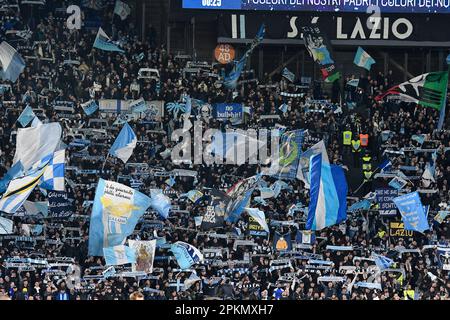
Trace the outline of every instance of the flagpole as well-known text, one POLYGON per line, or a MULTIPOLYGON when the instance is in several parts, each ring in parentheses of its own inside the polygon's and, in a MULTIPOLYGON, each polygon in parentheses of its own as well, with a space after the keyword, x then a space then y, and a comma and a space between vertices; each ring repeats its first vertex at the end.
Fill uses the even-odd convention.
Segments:
POLYGON ((101 172, 102 170, 102 175, 107 161, 109 157, 109 151, 108 153, 103 164, 102 168, 101 172))
MULTIPOLYGON (((440 115, 437 129, 441 131, 444 123, 446 112, 447 96, 448 86, 448 82, 445 93, 446 92, 443 105, 440 111, 440 115)), ((448 73, 447 77, 450 73, 450 60, 447 59, 448 73)))

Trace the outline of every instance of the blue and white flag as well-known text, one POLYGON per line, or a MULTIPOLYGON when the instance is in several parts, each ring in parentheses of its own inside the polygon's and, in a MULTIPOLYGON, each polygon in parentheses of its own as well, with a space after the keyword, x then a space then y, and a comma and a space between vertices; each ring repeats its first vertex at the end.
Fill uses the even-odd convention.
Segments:
POLYGON ((285 67, 282 72, 282 76, 286 78, 288 80, 293 83, 295 80, 295 74, 290 71, 285 67))
POLYGON ((35 115, 32 109, 28 104, 24 110, 23 110, 21 114, 17 120, 22 126, 22 127, 26 127, 35 117, 35 115))
POLYGON ((288 109, 288 105, 284 103, 283 104, 282 103, 278 109, 284 113, 286 113, 288 109))
POLYGON ((34 164, 50 154, 53 154, 59 145, 62 135, 62 128, 60 124, 56 122, 39 125, 38 127, 19 128, 16 139, 16 149, 13 162, 15 164, 20 160, 25 171, 28 171, 31 167, 34 164))
POLYGON ((118 245, 118 246, 103 248, 103 253, 107 266, 121 265, 135 263, 136 261, 136 250, 132 248, 125 245, 118 245))
POLYGON ((193 265, 202 262, 204 259, 202 253, 195 247, 187 243, 181 241, 177 241, 177 242, 171 245, 170 251, 172 251, 181 269, 189 269, 193 265))
POLYGON ((152 192, 151 196, 150 205, 154 211, 155 210, 162 217, 166 220, 172 207, 171 204, 170 199, 161 192, 152 192))
POLYGON ((310 160, 313 155, 322 154, 322 163, 329 163, 329 160, 326 148, 323 139, 309 149, 302 153, 299 160, 296 178, 304 182, 306 190, 310 188, 310 160))
POLYGON ((237 62, 234 68, 234 70, 224 77, 224 84, 225 88, 230 89, 235 89, 237 86, 238 79, 239 79, 242 72, 245 66, 246 61, 246 57, 244 55, 241 60, 237 62))
POLYGON ((195 204, 203 197, 203 193, 201 191, 193 189, 194 190, 191 190, 185 194, 180 195, 180 199, 182 196, 186 196, 189 200, 195 204))
POLYGON ((404 229, 407 230, 417 231, 423 233, 424 231, 429 229, 429 227, 422 203, 421 202, 418 192, 411 193, 394 198, 393 200, 400 212, 404 223, 404 229))
POLYGON ((408 182, 406 180, 399 176, 395 176, 389 183, 388 185, 393 188, 397 190, 401 190, 402 189, 406 186, 408 182))
POLYGON ((119 48, 119 46, 111 40, 103 30, 101 27, 100 27, 93 45, 94 48, 97 48, 101 50, 108 51, 114 51, 118 52, 125 53, 125 51, 119 48))
POLYGON ((27 199, 30 194, 36 186, 41 180, 42 176, 43 176, 48 164, 38 168, 30 170, 25 176, 19 177, 11 180, 5 193, 0 200, 0 211, 3 211, 7 213, 15 213, 24 203, 27 199))
POLYGON ((137 137, 128 123, 125 124, 120 132, 111 148, 108 153, 120 159, 125 163, 126 163, 131 156, 135 147, 137 143, 137 137))
POLYGON ((10 181, 15 178, 23 174, 23 167, 20 161, 19 161, 13 165, 7 172, 4 177, 0 180, 0 194, 5 192, 10 181))
POLYGON ((375 258, 375 262, 379 269, 382 271, 389 268, 394 262, 393 260, 384 256, 376 254, 373 254, 374 258, 375 258))
POLYGON ((270 232, 269 228, 267 224, 266 219, 264 212, 256 208, 246 208, 246 210, 249 214, 252 217, 262 226, 265 231, 270 232))
POLYGON ((347 206, 346 202, 347 192, 347 183, 343 169, 339 166, 324 162, 321 154, 311 156, 310 173, 311 182, 310 191, 310 201, 306 226, 306 230, 319 230, 339 223, 343 221, 347 218, 347 206))
POLYGON ((149 108, 146 102, 143 98, 141 98, 130 103, 129 105, 129 109, 130 109, 132 113, 142 113, 146 111, 149 108))
POLYGON ((14 82, 18 79, 19 76, 23 71, 25 67, 25 62, 23 59, 15 49, 6 42, 4 40, 0 45, 0 78, 14 82))
POLYGON ((391 170, 392 166, 392 162, 388 159, 384 159, 379 165, 378 167, 382 173, 386 171, 387 171, 391 170))
POLYGON ((360 67, 365 68, 365 69, 370 71, 371 67, 371 65, 375 63, 375 60, 366 52, 360 47, 359 46, 354 59, 354 64, 355 64, 360 67))
POLYGON ((414 135, 410 138, 413 140, 417 142, 421 145, 424 143, 426 136, 425 134, 420 134, 418 135, 414 135))
POLYGON ((65 174, 65 149, 54 152, 53 154, 43 158, 41 161, 43 163, 48 163, 48 164, 39 184, 40 187, 47 190, 56 191, 65 191, 65 182, 64 178, 65 174))
POLYGON ((131 12, 131 9, 128 4, 124 3, 123 1, 117 0, 116 1, 114 10, 114 14, 116 14, 122 19, 120 20, 125 20, 131 12))
POLYGON ((13 228, 14 224, 12 220, 8 219, 5 218, 0 216, 0 235, 11 234, 13 233, 13 228))
POLYGON ((355 286, 358 287, 371 289, 375 289, 382 290, 382 287, 380 283, 360 282, 362 281, 355 283, 355 286))
POLYGON ((81 104, 81 106, 86 115, 88 116, 92 115, 95 111, 97 111, 99 107, 98 106, 95 100, 91 100, 85 103, 81 104))
POLYGON ((430 165, 430 163, 427 163, 424 171, 421 178, 422 178, 422 182, 425 188, 427 188, 431 185, 432 181, 434 184, 435 180, 434 176, 435 174, 435 166, 430 165))
POLYGON ((359 79, 352 79, 348 81, 347 84, 347 85, 355 87, 358 87, 359 83, 359 79))
POLYGON ((151 199, 144 194, 127 186, 116 182, 100 179, 97 186, 90 222, 89 237, 89 255, 94 256, 103 256, 103 248, 107 247, 111 247, 124 244, 126 237, 132 234, 136 225, 147 209, 150 205, 151 199))
POLYGON ((315 233, 313 231, 309 230, 297 230, 296 238, 296 242, 301 244, 305 244, 312 245, 315 243, 316 239, 315 233))

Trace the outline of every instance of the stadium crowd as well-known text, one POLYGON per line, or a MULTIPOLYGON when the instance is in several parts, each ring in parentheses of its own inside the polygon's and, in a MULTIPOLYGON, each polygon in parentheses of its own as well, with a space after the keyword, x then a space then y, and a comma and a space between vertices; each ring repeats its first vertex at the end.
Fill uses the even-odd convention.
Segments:
MULTIPOLYGON (((256 81, 250 72, 243 75, 236 90, 232 92, 221 85, 223 70, 216 66, 209 66, 208 72, 185 73, 186 60, 166 51, 165 46, 155 46, 152 39, 140 40, 133 25, 113 14, 113 5, 102 11, 102 29, 119 43, 126 53, 100 51, 91 47, 98 29, 69 30, 55 10, 59 1, 47 1, 47 5, 33 17, 13 9, 0 18, 0 40, 6 40, 27 58, 25 70, 14 84, 4 80, 0 98, 0 178, 12 165, 17 131, 21 126, 17 120, 23 109, 29 104, 42 122, 59 122, 63 128, 63 141, 66 146, 66 189, 69 199, 73 199, 73 215, 63 218, 1 214, 14 221, 14 236, 35 238, 30 244, 0 233, 0 294, 15 300, 153 300, 218 299, 294 300, 450 300, 450 272, 444 269, 435 245, 448 245, 449 235, 448 219, 438 223, 434 217, 450 203, 450 130, 435 131, 440 111, 404 102, 376 102, 373 97, 396 84, 391 70, 387 75, 379 73, 360 78, 358 86, 347 85, 354 75, 348 75, 341 90, 334 88, 331 94, 319 85, 291 84, 280 75, 256 81), (250 206, 264 211, 270 226, 270 236, 250 235, 249 215, 244 212, 238 222, 225 224, 213 230, 205 230, 193 219, 206 214, 207 200, 194 203, 180 196, 194 189, 206 193, 211 189, 226 190, 243 178, 251 177, 261 171, 261 165, 218 165, 174 164, 168 154, 178 142, 170 139, 171 133, 185 125, 183 119, 166 109, 162 118, 155 120, 149 115, 128 120, 139 140, 129 162, 159 169, 148 175, 139 175, 134 167, 106 155, 125 120, 116 113, 97 112, 87 116, 80 104, 92 100, 106 99, 181 102, 189 96, 205 103, 206 108, 195 107, 190 119, 202 121, 203 128, 239 129, 286 127, 285 131, 307 129, 310 146, 323 139, 331 162, 343 166, 350 181, 348 206, 379 188, 386 188, 390 178, 374 178, 376 167, 389 155, 393 172, 403 166, 415 167, 414 174, 418 179, 409 179, 406 188, 415 191, 419 189, 432 190, 421 194, 422 204, 431 206, 428 215, 430 230, 410 236, 391 236, 390 221, 400 221, 400 217, 383 217, 375 200, 369 210, 349 211, 345 222, 316 232, 314 243, 307 244, 297 241, 298 229, 303 230, 307 210, 290 210, 297 203, 308 209, 309 191, 300 179, 289 180, 278 196, 258 201, 259 191, 254 191, 250 206), (98 177, 123 183, 148 194, 150 189, 159 188, 166 191, 176 209, 166 221, 150 210, 129 239, 165 239, 162 243, 187 242, 200 249, 219 249, 220 255, 193 266, 200 280, 182 288, 193 271, 182 271, 166 246, 158 244, 152 273, 146 277, 101 276, 106 268, 104 258, 88 256, 89 218, 98 177), (222 102, 243 104, 251 110, 242 124, 216 120, 207 106, 222 102), (7 266, 8 258, 29 258, 63 262, 51 272, 37 266, 24 270, 7 266), (427 163, 432 160, 432 152, 413 152, 428 143, 430 149, 437 149, 434 182, 425 185, 421 177, 427 163), (394 265, 386 272, 378 273, 370 256, 374 252, 394 259, 394 265), (74 133, 78 127, 105 130, 107 134, 80 137, 91 141, 86 147, 72 143, 81 136, 74 133), (276 233, 290 239, 297 253, 281 252, 272 244, 276 233), (176 176, 172 187, 167 182, 168 176, 153 173, 178 169, 196 170, 197 176, 176 176), (346 144, 342 134, 350 130, 355 141, 361 133, 370 135, 367 147, 346 144), (137 78, 140 68, 156 68, 160 79, 137 78), (33 32, 28 39, 11 38, 7 30, 25 30, 27 25, 33 32), (30 234, 23 225, 44 225, 39 235, 30 234), (363 157, 370 157, 371 172, 369 177, 364 177, 363 157), (358 282, 381 283, 381 289, 356 286, 358 282), (54 109, 62 103, 75 109, 73 113, 54 109), (254 241, 253 245, 234 245, 236 239, 254 241), (425 142, 419 144, 412 136, 426 134, 425 142), (336 250, 326 246, 346 246, 352 249, 336 250), (312 259, 330 262, 326 264, 313 264, 312 259), (311 103, 311 99, 329 101, 325 103, 311 103), (340 94, 343 98, 341 108, 337 108, 340 94), (413 150, 396 153, 404 147, 413 150), (279 107, 287 104, 285 112, 279 107)), ((35 202, 46 201, 46 194, 36 189, 28 200, 35 202)), ((269 186, 276 182, 272 176, 262 176, 269 186)))

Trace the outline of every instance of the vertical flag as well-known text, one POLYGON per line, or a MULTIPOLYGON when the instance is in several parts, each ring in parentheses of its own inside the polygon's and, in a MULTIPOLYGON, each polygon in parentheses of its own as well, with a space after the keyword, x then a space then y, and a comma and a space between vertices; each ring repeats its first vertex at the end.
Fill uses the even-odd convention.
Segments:
POLYGON ((415 192, 397 197, 393 199, 401 214, 404 225, 405 230, 409 230, 416 231, 423 233, 424 231, 429 229, 429 227, 425 213, 424 208, 421 202, 418 192, 415 192))
POLYGON ((322 155, 318 154, 311 157, 310 172, 311 185, 310 188, 310 202, 308 210, 308 215, 306 225, 306 230, 319 230, 339 223, 345 220, 347 216, 346 212, 347 208, 346 200, 347 192, 347 184, 344 172, 341 167, 327 163, 323 161, 322 155))
POLYGON ((153 264, 155 255, 156 245, 156 240, 144 241, 128 240, 129 246, 135 250, 136 254, 136 261, 132 265, 132 272, 137 272, 141 271, 149 274, 153 272, 153 264))
POLYGON ((43 159, 46 163, 48 160, 48 165, 44 172, 44 174, 41 178, 39 186, 44 189, 54 191, 65 191, 65 182, 64 178, 65 174, 65 149, 57 151, 48 157, 43 159))
POLYGON ((111 247, 123 244, 125 240, 133 231, 138 221, 150 205, 151 199, 138 191, 119 183, 100 179, 97 185, 90 223, 89 236, 89 255, 98 256, 103 255, 103 247, 111 247))
POLYGON ((270 173, 275 176, 279 179, 285 179, 292 180, 296 178, 298 168, 299 160, 301 156, 301 150, 304 139, 304 130, 294 130, 296 131, 285 132, 281 137, 281 141, 279 151, 279 159, 275 159, 276 163, 272 165, 270 169, 270 173))

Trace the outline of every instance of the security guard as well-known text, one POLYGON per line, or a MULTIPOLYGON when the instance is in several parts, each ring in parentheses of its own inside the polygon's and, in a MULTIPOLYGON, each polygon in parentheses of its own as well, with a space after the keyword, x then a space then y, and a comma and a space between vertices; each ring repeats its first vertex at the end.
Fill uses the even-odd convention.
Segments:
POLYGON ((368 147, 369 139, 369 135, 367 134, 362 134, 362 133, 359 135, 361 147, 365 147, 364 148, 368 147))
POLYGON ((367 153, 363 156, 362 160, 363 164, 362 163, 362 168, 364 177, 364 181, 368 182, 373 173, 372 170, 372 165, 371 163, 372 159, 369 153, 367 153))
POLYGON ((347 130, 343 132, 343 145, 346 146, 350 146, 351 144, 352 136, 352 132, 347 129, 347 130))
POLYGON ((359 139, 357 140, 351 140, 351 150, 352 148, 354 166, 355 168, 359 168, 360 166, 360 154, 361 150, 360 145, 360 141, 359 139))

